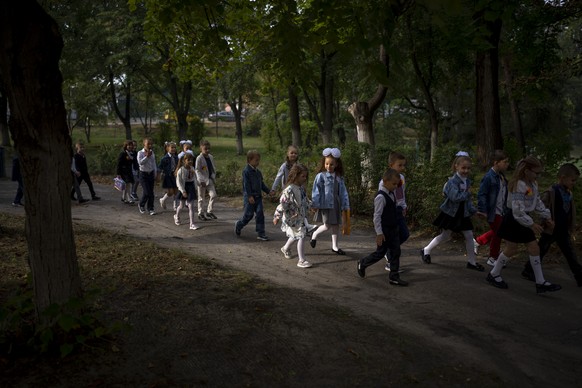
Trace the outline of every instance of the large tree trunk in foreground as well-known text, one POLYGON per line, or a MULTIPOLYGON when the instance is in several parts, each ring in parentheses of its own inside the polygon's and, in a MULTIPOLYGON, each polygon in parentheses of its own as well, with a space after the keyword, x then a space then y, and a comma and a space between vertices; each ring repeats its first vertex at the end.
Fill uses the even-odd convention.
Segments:
POLYGON ((26 231, 37 318, 41 319, 40 313, 52 303, 64 303, 72 297, 80 296, 82 291, 72 228, 70 193, 72 180, 70 168, 72 157, 71 139, 68 132, 65 109, 61 91, 62 78, 58 65, 63 44, 57 25, 35 1, 29 0, 0 2, 0 81, 8 97, 11 114, 10 119, 10 129, 18 152, 21 158, 25 191, 26 231))

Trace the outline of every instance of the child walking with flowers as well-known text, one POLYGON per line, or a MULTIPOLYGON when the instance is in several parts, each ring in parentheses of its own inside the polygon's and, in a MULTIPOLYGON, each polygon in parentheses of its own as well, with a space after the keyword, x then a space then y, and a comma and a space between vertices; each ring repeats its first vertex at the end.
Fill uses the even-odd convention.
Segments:
POLYGON ((313 209, 316 211, 315 221, 324 223, 312 234, 310 245, 315 248, 318 236, 329 229, 331 230, 332 238, 332 251, 339 255, 345 255, 345 253, 338 245, 338 239, 339 225, 342 224, 342 211, 346 211, 350 209, 349 198, 343 178, 343 167, 341 161, 341 151, 336 148, 327 148, 323 150, 318 173, 314 181, 312 192, 313 209))
POLYGON ((288 186, 284 189, 280 198, 280 203, 276 209, 273 221, 274 225, 277 225, 278 221, 282 220, 281 230, 286 233, 288 238, 287 243, 280 249, 287 259, 291 259, 290 245, 297 240, 297 251, 299 259, 297 265, 299 268, 308 268, 313 265, 305 258, 304 251, 304 239, 307 233, 306 217, 308 213, 310 202, 305 192, 304 185, 308 178, 308 171, 306 167, 296 163, 291 169, 288 176, 288 186))

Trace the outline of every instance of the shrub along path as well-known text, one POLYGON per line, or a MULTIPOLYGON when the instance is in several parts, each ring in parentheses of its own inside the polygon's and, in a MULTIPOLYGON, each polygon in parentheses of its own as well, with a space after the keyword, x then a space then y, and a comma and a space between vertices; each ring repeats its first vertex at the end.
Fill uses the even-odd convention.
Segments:
MULTIPOLYGON (((433 252, 433 264, 422 264, 418 250, 428 239, 415 236, 403 245, 402 278, 410 282, 410 287, 392 287, 381 262, 368 269, 365 280, 356 275, 356 260, 373 250, 374 239, 372 230, 354 230, 351 236, 340 236, 340 246, 348 255, 339 257, 330 250, 330 234, 322 234, 315 249, 307 245, 306 252, 314 268, 299 269, 295 258, 287 261, 279 250, 286 238, 271 222, 271 215, 266 213, 268 242, 257 241, 252 220, 238 239, 233 232, 234 221, 241 215, 240 201, 218 201, 215 221, 196 221, 203 227, 195 231, 174 224, 171 210, 162 211, 156 198, 156 216, 141 215, 136 207, 122 204, 112 186, 95 185, 101 200, 83 205, 72 204, 73 222, 109 230, 115 236, 137 237, 148 250, 152 243, 210 259, 204 269, 196 268, 180 254, 175 263, 158 263, 144 251, 144 258, 103 257, 103 265, 119 260, 120 271, 131 265, 133 275, 121 280, 103 306, 110 318, 125 319, 134 329, 123 338, 118 354, 105 356, 103 363, 94 358, 84 369, 64 361, 51 385, 73 385, 85 378, 93 384, 165 385, 338 386, 366 385, 477 386, 490 385, 579 386, 582 348, 582 289, 577 288, 566 264, 551 263, 546 266, 546 277, 564 287, 560 292, 536 295, 534 284, 519 277, 524 258, 511 262, 503 274, 510 288, 506 290, 495 289, 485 282, 486 273, 467 270, 461 241, 446 243, 433 252), (252 275, 224 275, 223 265, 252 275)), ((10 207, 16 184, 0 179, 0 213, 24 214, 24 209, 10 207)), ((28 383, 40 381, 11 375, 11 383, 28 383)))

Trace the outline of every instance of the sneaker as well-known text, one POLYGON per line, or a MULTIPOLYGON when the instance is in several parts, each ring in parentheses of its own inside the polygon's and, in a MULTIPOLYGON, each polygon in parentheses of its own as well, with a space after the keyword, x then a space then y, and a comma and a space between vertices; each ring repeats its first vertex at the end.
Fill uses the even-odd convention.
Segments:
POLYGON ((130 204, 131 205, 136 203, 131 199, 125 203, 130 204))
POLYGON ((483 272, 484 271, 484 267, 480 264, 479 263, 475 263, 475 265, 471 264, 472 263, 467 262, 466 268, 469 269, 479 271, 479 272, 483 272))
POLYGON ((139 212, 142 214, 144 214, 146 211, 144 207, 140 205, 138 205, 139 212))
POLYGON ((134 200, 135 201, 137 201, 139 199, 137 195, 137 194, 132 193, 131 195, 130 193, 130 198, 134 200))
POLYGON ((207 221, 209 219, 205 217, 204 214, 198 214, 198 219, 203 221, 207 221))
POLYGON ((190 227, 191 230, 196 230, 200 228, 201 227, 199 227, 195 224, 191 224, 190 227))
POLYGON ((179 225, 178 226, 180 225, 180 220, 178 215, 174 215, 174 219, 175 225, 179 225))
POLYGON ((389 277, 389 283, 393 285, 404 286, 408 286, 409 283, 408 282, 401 279, 400 278, 398 274, 391 274, 389 277))
POLYGON ((160 197, 159 202, 160 204, 162 209, 166 210, 166 206, 165 201, 161 198, 160 197))
POLYGON ((474 239, 473 238, 474 251, 475 255, 478 255, 478 249, 480 246, 480 244, 474 239))
POLYGON ((234 227, 235 234, 238 238, 241 234, 241 230, 239 228, 238 230, 237 223, 236 221, 234 227))
POLYGON ((357 271, 358 275, 362 278, 365 278, 365 267, 362 265, 361 260, 358 260, 357 265, 357 271))
POLYGON ((424 249, 421 249, 420 254, 421 255, 421 259, 424 263, 429 264, 431 263, 431 258, 430 254, 424 254, 424 249))
POLYGON ((310 242, 311 247, 314 248, 315 248, 316 244, 317 241, 313 239, 311 239, 310 242))
POLYGON ((496 262, 496 259, 492 257, 489 257, 486 263, 486 264, 490 266, 494 266, 496 262))
POLYGON ((23 206, 23 204, 19 202, 14 202, 13 201, 12 206, 15 207, 23 206))
POLYGON ((535 283, 535 277, 534 273, 527 270, 523 270, 521 273, 522 278, 530 281, 534 281, 535 283))
POLYGON ((153 210, 149 210, 149 215, 152 216, 156 214, 157 213, 153 210))
POLYGON ((96 201, 102 199, 100 197, 96 196, 92 196, 92 200, 96 201))
POLYGON ((89 202, 89 200, 87 199, 79 199, 78 203, 81 204, 89 202))
POLYGON ((502 280, 501 279, 501 276, 497 276, 493 277, 490 272, 486 277, 486 281, 495 287, 503 289, 507 289, 508 288, 508 284, 502 280), (500 280, 496 280, 499 279, 500 279, 500 280))
POLYGON ((298 260, 297 266, 301 268, 308 268, 312 267, 312 264, 306 260, 300 260, 299 262, 298 260))
POLYGON ((209 213, 206 214, 206 216, 207 218, 216 220, 217 218, 214 214, 209 212, 209 213))
POLYGON ((562 288, 561 286, 557 284, 553 284, 547 281, 546 281, 542 284, 537 284, 536 282, 536 293, 541 293, 558 291, 562 288))
POLYGON ((265 241, 269 241, 269 240, 268 236, 264 235, 258 235, 257 238, 257 240, 265 241))
POLYGON ((292 258, 290 250, 287 250, 283 247, 281 247, 281 252, 285 255, 283 256, 287 259, 291 259, 292 258))

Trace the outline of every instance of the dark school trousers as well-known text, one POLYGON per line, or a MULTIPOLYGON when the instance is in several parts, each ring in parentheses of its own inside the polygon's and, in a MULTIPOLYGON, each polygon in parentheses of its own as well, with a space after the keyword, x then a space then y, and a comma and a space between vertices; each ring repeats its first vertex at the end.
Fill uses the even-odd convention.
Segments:
MULTIPOLYGON (((540 257, 542 260, 551 247, 552 243, 556 242, 562 253, 566 259, 569 266, 572 272, 575 276, 577 280, 582 277, 582 267, 578 261, 572 244, 569 232, 564 230, 554 230, 553 234, 542 233, 538 243, 540 250, 540 257)), ((528 260, 525 267, 525 270, 533 273, 531 265, 528 260)))
POLYGON ((264 214, 263 201, 262 196, 254 196, 255 204, 250 204, 247 198, 244 198, 244 213, 242 217, 237 221, 236 225, 236 229, 239 231, 243 229, 252 219, 254 215, 256 218, 256 231, 259 236, 265 235, 265 221, 264 214))
POLYGON ((140 177, 140 183, 142 186, 142 197, 139 204, 142 208, 147 205, 147 210, 150 211, 154 210, 154 190, 155 176, 154 172, 146 172, 140 171, 139 175, 140 177))
POLYGON ((399 260, 401 253, 399 234, 399 226, 387 229, 383 229, 383 233, 385 239, 381 246, 377 246, 376 251, 360 260, 361 266, 365 268, 377 262, 383 258, 390 249, 390 255, 388 255, 388 259, 392 273, 397 274, 399 269, 399 260))

